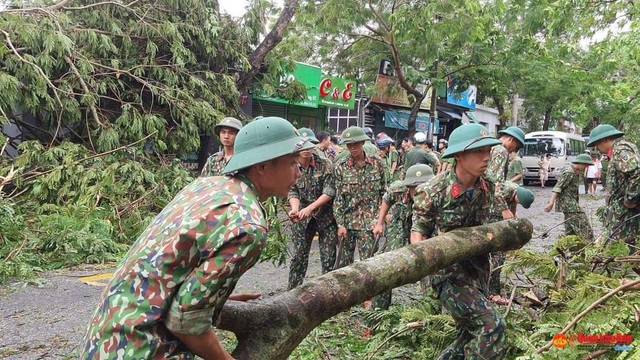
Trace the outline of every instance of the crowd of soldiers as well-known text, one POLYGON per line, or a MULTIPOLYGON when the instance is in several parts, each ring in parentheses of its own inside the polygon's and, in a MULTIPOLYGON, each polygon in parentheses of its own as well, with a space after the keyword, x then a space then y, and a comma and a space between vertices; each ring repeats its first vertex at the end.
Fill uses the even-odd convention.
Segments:
MULTIPOLYGON (((166 358, 183 352, 207 358, 231 359, 211 331, 211 319, 216 319, 226 300, 251 300, 256 296, 231 294, 239 277, 256 262, 266 237, 266 219, 258 204, 271 196, 287 196, 294 252, 290 264, 288 289, 302 285, 306 274, 311 243, 317 235, 323 273, 354 263, 356 248, 360 260, 418 242, 458 228, 474 226, 516 217, 517 203, 528 208, 534 200, 533 192, 517 184, 522 178, 522 166, 514 155, 524 144, 524 131, 514 126, 500 131, 496 139, 480 124, 464 124, 440 141, 436 152, 424 132, 403 140, 396 151, 394 140, 385 133, 374 134, 370 128, 350 127, 341 133, 340 142, 346 149, 335 147, 335 138, 324 132, 315 133, 309 128, 294 129, 288 121, 278 118, 259 118, 244 126, 238 119, 226 118, 214 127, 224 149, 208 158, 201 177, 178 194, 140 236, 112 278, 83 340, 82 357, 89 359, 117 352, 132 358, 166 358), (144 298, 153 286, 153 299, 144 298)), ((425 279, 445 311, 454 318, 458 337, 439 357, 443 359, 483 358, 502 359, 505 353, 505 323, 496 306, 500 298, 499 269, 505 254, 479 255, 444 269, 425 279)), ((606 187, 610 190, 605 217, 605 242, 623 240, 634 252, 640 189, 640 166, 637 147, 623 138, 623 133, 609 125, 600 125, 592 131, 589 143, 611 159, 606 187)), ((554 205, 565 215, 567 230, 591 240, 588 221, 577 203, 577 176, 591 160, 581 155, 561 175, 546 211, 554 205)), ((385 310, 391 301, 391 291, 374 297, 371 307, 385 310)))

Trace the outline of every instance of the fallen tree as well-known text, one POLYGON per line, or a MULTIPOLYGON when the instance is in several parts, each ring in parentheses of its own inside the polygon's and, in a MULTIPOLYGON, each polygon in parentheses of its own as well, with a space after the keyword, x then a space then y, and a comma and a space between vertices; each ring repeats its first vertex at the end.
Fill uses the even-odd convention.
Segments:
POLYGON ((424 277, 448 266, 479 254, 519 249, 531 239, 533 226, 527 219, 518 219, 470 228, 455 230, 420 243, 382 254, 321 276, 292 290, 259 302, 246 303, 231 301, 226 304, 217 327, 232 332, 237 336, 238 344, 232 354, 236 359, 245 360, 286 359, 299 343, 316 327, 326 320, 386 290, 416 282, 424 277))

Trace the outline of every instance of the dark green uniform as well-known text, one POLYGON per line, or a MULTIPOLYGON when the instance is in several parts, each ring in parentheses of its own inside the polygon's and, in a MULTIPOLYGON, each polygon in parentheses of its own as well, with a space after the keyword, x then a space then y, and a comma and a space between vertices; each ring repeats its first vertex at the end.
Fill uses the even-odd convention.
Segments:
MULTIPOLYGON (((319 236, 319 247, 323 273, 333 270, 336 259, 337 233, 337 226, 333 215, 332 204, 329 203, 320 208, 311 216, 301 221, 292 224, 292 236, 294 248, 290 266, 288 290, 302 284, 307 270, 310 247, 314 236, 317 232, 319 236)), ((330 185, 330 179, 333 169, 331 162, 325 157, 313 151, 309 166, 301 169, 302 175, 289 193, 289 198, 298 198, 300 202, 300 210, 314 202, 324 193, 331 197, 335 196, 335 191, 330 185)))
MULTIPOLYGON (((466 358, 501 359, 505 356, 505 324, 501 315, 493 305, 486 299, 489 274, 489 255, 480 255, 453 265, 431 276, 431 284, 442 305, 455 320, 457 329, 457 339, 441 354, 440 359, 462 359, 466 358)), ((458 228, 473 226, 489 223, 493 203, 497 204, 496 208, 500 211, 506 209, 506 205, 502 199, 496 197, 496 185, 484 177, 479 178, 472 192, 462 191, 453 168, 438 175, 426 183, 418 186, 414 200, 412 232, 418 232, 427 238, 458 228)))

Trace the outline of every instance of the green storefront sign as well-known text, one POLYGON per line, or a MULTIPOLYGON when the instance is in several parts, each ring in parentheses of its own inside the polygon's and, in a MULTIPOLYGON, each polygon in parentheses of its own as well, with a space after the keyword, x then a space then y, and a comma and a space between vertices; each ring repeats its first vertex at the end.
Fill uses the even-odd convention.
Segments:
POLYGON ((331 76, 322 76, 321 68, 301 63, 296 63, 296 69, 291 73, 282 76, 281 82, 286 83, 296 80, 304 84, 307 89, 307 98, 300 102, 291 102, 283 98, 264 96, 259 90, 254 93, 255 99, 268 101, 285 104, 292 104, 303 107, 316 108, 320 105, 332 108, 349 109, 354 109, 355 105, 355 100, 356 82, 354 81, 331 76))
MULTIPOLYGON (((291 73, 283 75, 281 79, 281 83, 289 83, 296 80, 304 84, 307 89, 307 98, 300 102, 293 102, 294 105, 313 108, 318 108, 318 103, 319 91, 318 86, 321 80, 321 68, 301 63, 296 63, 296 69, 291 73)), ((288 100, 276 97, 272 97, 264 96, 259 92, 253 96, 257 99, 286 104, 292 103, 288 100)))
POLYGON ((340 78, 326 75, 322 77, 319 88, 319 105, 322 105, 333 108, 347 109, 352 110, 355 106, 355 96, 354 92, 357 89, 355 81, 340 78))

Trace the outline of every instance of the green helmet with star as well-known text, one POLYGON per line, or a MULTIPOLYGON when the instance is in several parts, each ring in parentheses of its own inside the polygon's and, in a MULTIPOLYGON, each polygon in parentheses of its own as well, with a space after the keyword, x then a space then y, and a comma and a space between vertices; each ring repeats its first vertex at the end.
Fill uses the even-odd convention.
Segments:
POLYGON ((408 168, 404 179, 401 183, 405 186, 416 186, 421 184, 427 181, 434 176, 433 170, 429 165, 423 164, 416 164, 408 168))
POLYGON ((593 146, 599 141, 606 138, 613 137, 619 137, 624 135, 624 132, 621 132, 611 125, 607 124, 601 124, 594 128, 590 133, 589 142, 587 143, 587 147, 593 146))
POLYGON ((586 154, 579 154, 581 155, 577 155, 575 159, 571 162, 573 163, 576 164, 580 164, 593 165, 594 164, 590 155, 586 154))
POLYGON ((309 128, 299 128, 298 131, 300 135, 301 136, 306 139, 309 139, 309 141, 315 144, 319 143, 319 141, 316 137, 313 131, 309 128))
POLYGON ((280 117, 258 117, 248 124, 241 128, 235 139, 234 154, 224 169, 223 174, 232 173, 266 161, 272 160, 282 156, 295 153, 300 151, 314 148, 314 144, 310 143, 309 138, 303 138, 290 122, 280 117))
POLYGON ((368 141, 371 139, 366 134, 363 128, 355 126, 353 126, 344 130, 341 135, 341 143, 346 144, 355 143, 363 141, 368 141))
POLYGON ((482 125, 475 123, 469 123, 458 127, 453 131, 449 137, 449 145, 443 154, 441 158, 452 158, 455 154, 474 149, 486 146, 493 146, 501 144, 499 140, 490 135, 487 129, 482 125))
POLYGON ((520 144, 520 146, 524 146, 525 140, 525 134, 523 130, 516 126, 511 126, 507 128, 508 129, 498 131, 499 136, 500 135, 507 135, 511 136, 517 140, 520 144))
POLYGON ((243 126, 241 121, 233 117, 224 117, 219 123, 214 126, 214 131, 219 137, 220 132, 223 127, 226 127, 234 129, 239 131, 243 126))

